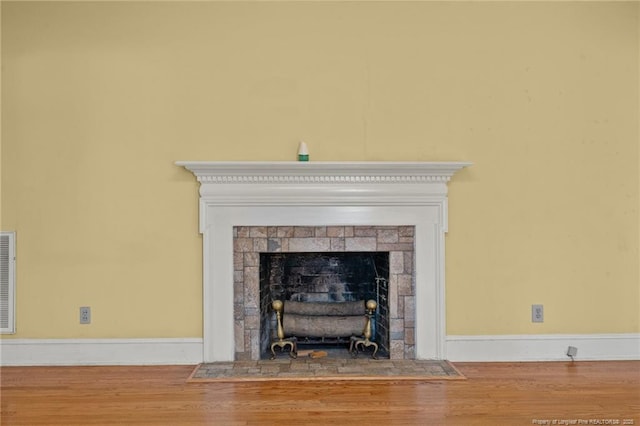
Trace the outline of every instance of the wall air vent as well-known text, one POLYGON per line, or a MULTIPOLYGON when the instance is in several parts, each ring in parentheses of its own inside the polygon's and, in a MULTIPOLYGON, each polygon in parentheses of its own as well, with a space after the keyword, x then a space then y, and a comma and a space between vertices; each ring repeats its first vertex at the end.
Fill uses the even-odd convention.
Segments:
POLYGON ((0 333, 7 334, 15 333, 15 266, 16 262, 15 247, 15 232, 0 232, 0 333))

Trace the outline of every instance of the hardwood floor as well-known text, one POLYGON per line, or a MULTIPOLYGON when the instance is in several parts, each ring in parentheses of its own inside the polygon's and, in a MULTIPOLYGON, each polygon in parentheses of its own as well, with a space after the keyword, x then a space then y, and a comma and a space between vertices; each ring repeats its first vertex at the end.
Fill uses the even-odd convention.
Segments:
POLYGON ((87 425, 110 424, 184 425, 193 424, 232 425, 347 425, 528 425, 557 420, 556 424, 640 424, 640 361, 610 362, 496 363, 455 363, 456 367, 468 377, 466 381, 416 382, 271 382, 226 384, 206 383, 185 383, 193 366, 96 367, 1 367, 1 425, 87 425))

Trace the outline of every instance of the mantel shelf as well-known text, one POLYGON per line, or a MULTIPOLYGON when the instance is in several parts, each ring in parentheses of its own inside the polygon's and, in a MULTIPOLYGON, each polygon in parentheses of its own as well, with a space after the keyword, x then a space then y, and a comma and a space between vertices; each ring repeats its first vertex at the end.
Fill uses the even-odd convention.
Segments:
POLYGON ((293 162, 226 162, 192 161, 177 161, 176 165, 184 167, 195 175, 201 183, 303 183, 307 182, 320 183, 401 183, 448 182, 455 173, 465 167, 472 164, 468 162, 293 162))

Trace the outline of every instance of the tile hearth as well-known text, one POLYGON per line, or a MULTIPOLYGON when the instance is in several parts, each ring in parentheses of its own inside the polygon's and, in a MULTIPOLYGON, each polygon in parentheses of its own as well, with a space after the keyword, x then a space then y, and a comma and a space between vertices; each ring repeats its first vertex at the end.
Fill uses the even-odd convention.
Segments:
POLYGON ((465 380, 466 378, 449 361, 437 360, 381 360, 342 358, 328 358, 316 359, 305 357, 292 360, 287 357, 274 360, 246 361, 206 363, 196 367, 187 381, 192 383, 205 382, 245 382, 275 380, 281 381, 288 380, 301 380, 305 381, 324 380, 336 381, 347 380, 410 380, 415 381, 438 380, 465 380))

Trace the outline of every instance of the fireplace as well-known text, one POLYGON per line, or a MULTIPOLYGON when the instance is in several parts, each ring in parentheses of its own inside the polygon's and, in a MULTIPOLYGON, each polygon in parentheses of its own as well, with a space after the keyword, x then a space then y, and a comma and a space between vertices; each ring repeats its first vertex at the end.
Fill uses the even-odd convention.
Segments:
POLYGON ((261 317, 260 254, 307 252, 323 253, 344 252, 389 252, 389 354, 390 358, 444 359, 445 317, 444 290, 444 236, 447 229, 447 183, 456 171, 469 163, 405 163, 177 162, 195 174, 200 184, 200 231, 203 235, 203 361, 208 362, 261 358, 261 323, 270 321, 261 317), (412 232, 412 243, 383 241, 391 235, 412 232), (398 270, 400 257, 403 261, 401 274, 398 270), (329 236, 341 231, 344 236, 329 236), (295 232, 310 234, 304 238, 295 232), (291 231, 291 236, 277 236, 291 231))
MULTIPOLYGON (((377 356, 389 358, 389 310, 388 305, 389 283, 389 252, 335 252, 315 252, 261 253, 260 258, 260 352, 262 358, 269 358, 268 349, 277 336, 276 320, 272 307, 272 300, 291 301, 305 303, 336 303, 375 300, 377 305, 371 319, 373 335, 372 340, 379 343, 380 349, 377 356)), ((324 335, 319 338, 311 336, 298 340, 298 345, 316 348, 332 345, 345 348, 350 345, 350 340, 333 335, 324 335)), ((349 355, 345 350, 337 352, 345 357, 349 355)))
MULTIPOLYGON (((267 349, 275 334, 275 317, 270 305, 274 299, 307 302, 335 302, 375 299, 378 307, 373 318, 375 340, 380 346, 380 356, 398 359, 414 359, 415 325, 415 301, 413 277, 414 226, 321 226, 313 227, 291 226, 257 226, 253 227, 234 227, 234 335, 235 349, 234 360, 244 360, 268 357, 267 349)), ((311 345, 324 343, 317 341, 309 341, 311 345)))

